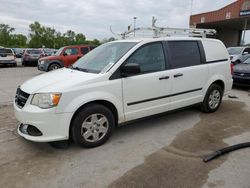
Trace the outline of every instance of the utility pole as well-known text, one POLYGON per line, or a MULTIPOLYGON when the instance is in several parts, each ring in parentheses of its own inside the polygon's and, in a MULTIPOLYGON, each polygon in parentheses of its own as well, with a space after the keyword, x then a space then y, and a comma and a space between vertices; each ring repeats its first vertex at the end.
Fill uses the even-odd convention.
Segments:
POLYGON ((137 17, 133 17, 134 21, 134 36, 135 38, 135 34, 136 22, 137 17))

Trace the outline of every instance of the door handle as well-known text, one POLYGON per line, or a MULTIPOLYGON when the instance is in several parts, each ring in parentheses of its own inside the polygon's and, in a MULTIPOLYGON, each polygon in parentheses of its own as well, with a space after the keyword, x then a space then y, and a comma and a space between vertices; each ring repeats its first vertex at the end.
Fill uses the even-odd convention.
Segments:
POLYGON ((171 77, 167 76, 163 76, 165 77, 160 77, 159 80, 169 79, 171 77))
POLYGON ((174 77, 175 78, 183 76, 183 74, 181 73, 177 73, 179 74, 175 74, 174 77))

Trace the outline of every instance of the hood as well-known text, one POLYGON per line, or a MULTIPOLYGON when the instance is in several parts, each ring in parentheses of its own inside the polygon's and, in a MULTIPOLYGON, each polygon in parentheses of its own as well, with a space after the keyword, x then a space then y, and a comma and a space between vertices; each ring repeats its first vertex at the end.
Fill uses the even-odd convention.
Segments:
POLYGON ((39 61, 44 60, 59 60, 62 58, 59 56, 51 55, 53 56, 47 56, 39 59, 41 60, 39 61))
POLYGON ((25 92, 32 94, 42 92, 61 92, 68 87, 81 83, 81 84, 90 80, 92 80, 101 76, 102 75, 98 74, 87 73, 75 70, 64 68, 42 74, 28 80, 21 85, 21 89, 25 92))
POLYGON ((248 64, 240 63, 242 64, 238 64, 234 66, 234 72, 246 73, 250 73, 250 64, 248 64))

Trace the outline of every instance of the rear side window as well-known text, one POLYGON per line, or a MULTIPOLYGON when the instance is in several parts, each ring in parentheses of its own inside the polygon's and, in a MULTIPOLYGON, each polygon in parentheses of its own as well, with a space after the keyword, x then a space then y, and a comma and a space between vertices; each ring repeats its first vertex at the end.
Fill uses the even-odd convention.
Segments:
POLYGON ((168 42, 170 54, 170 62, 172 66, 172 68, 179 68, 193 66, 201 64, 201 58, 198 43, 195 41, 170 41, 168 42))
POLYGON ((81 53, 84 55, 88 53, 89 52, 89 48, 87 47, 81 47, 81 53))

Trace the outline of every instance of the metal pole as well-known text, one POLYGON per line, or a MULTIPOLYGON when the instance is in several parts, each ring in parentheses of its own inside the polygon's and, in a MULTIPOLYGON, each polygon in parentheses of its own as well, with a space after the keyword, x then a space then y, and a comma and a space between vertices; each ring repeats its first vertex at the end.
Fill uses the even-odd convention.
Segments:
POLYGON ((245 37, 247 26, 247 19, 245 19, 244 29, 243 33, 242 42, 241 40, 241 45, 244 45, 245 41, 245 37))
POLYGON ((136 22, 136 18, 138 17, 133 17, 134 21, 134 36, 135 38, 135 34, 136 22))

